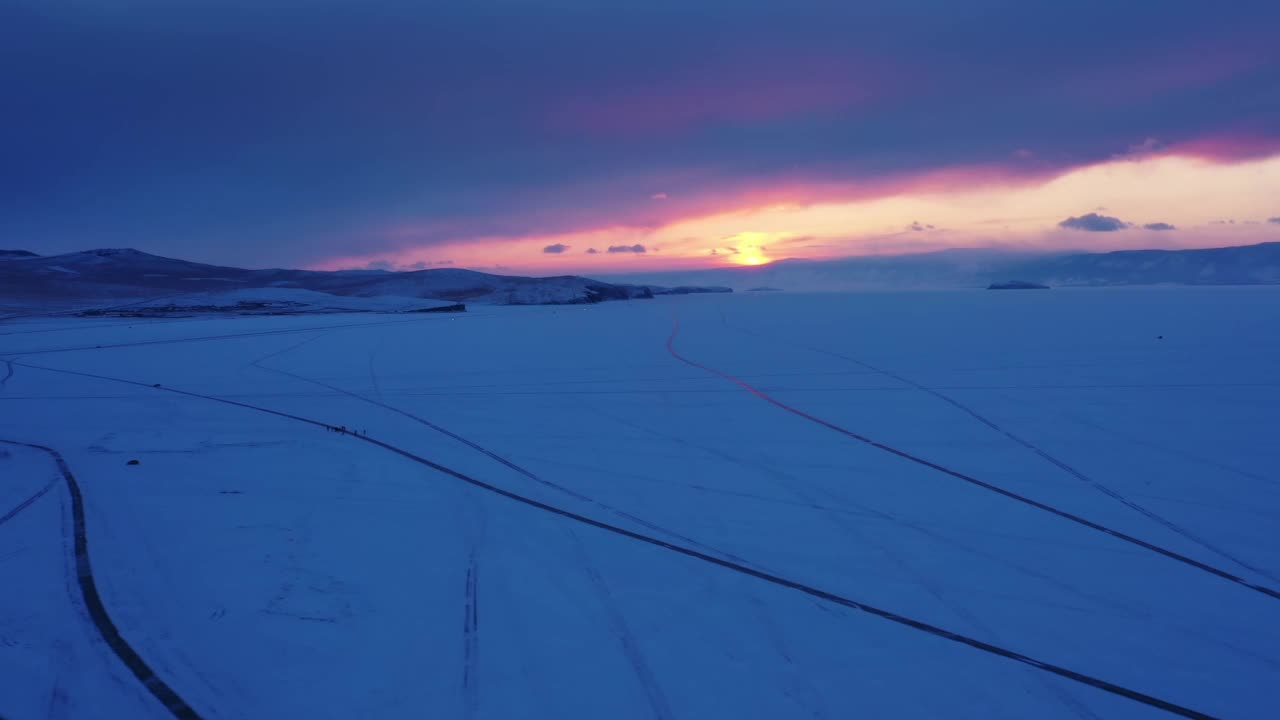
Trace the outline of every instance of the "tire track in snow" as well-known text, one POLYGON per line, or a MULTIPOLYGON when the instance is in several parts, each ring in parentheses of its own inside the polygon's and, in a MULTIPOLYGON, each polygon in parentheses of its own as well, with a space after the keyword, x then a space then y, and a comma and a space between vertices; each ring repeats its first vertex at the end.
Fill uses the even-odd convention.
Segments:
POLYGON ((458 523, 461 529, 462 580, 462 613, 459 688, 459 708, 457 715, 464 720, 474 720, 480 714, 480 700, 481 674, 480 661, 479 594, 481 574, 481 551, 487 531, 486 527, 488 520, 477 498, 472 493, 460 492, 454 504, 458 523))
MULTIPOLYGON (((374 437, 349 435, 353 439, 375 446, 487 492, 503 497, 522 505, 584 525, 784 588, 836 605, 851 609, 990 655, 1035 668, 1176 716, 1202 720, 1216 720, 1212 715, 1094 676, 1080 672, 889 610, 872 605, 792 579, 599 520, 501 488, 374 437)), ((142 382, 84 372, 21 363, 24 367, 56 373, 85 377, 225 404, 325 429, 333 429, 333 425, 319 420, 234 400, 167 387, 155 388, 142 382)))
MULTIPOLYGON (((841 353, 811 346, 799 345, 802 349, 842 360, 890 378, 934 397, 954 407, 995 432, 1020 445, 1071 476, 1136 512, 1206 550, 1274 582, 1278 580, 1275 575, 1240 559, 1193 532, 1126 497, 1119 492, 1086 474, 1027 439, 1015 434, 961 401, 937 389, 925 385, 905 376, 841 353)), ((725 314, 721 311, 721 320, 725 326, 743 333, 767 339, 758 332, 730 324, 725 314)))
POLYGON ((63 353, 89 350, 122 348, 189 343, 285 334, 292 334, 316 331, 365 327, 397 326, 404 324, 413 324, 432 321, 437 319, 428 317, 409 320, 357 323, 346 323, 326 325, 317 325, 298 328, 280 328, 276 329, 181 338, 167 338, 119 343, 71 346, 29 350, 9 353, 0 352, 0 357, 7 356, 13 357, 63 353))
MULTIPOLYGON (((875 547, 895 565, 905 572, 915 577, 920 586, 942 606, 948 609, 970 627, 995 642, 1005 642, 1003 637, 962 604, 951 599, 941 586, 920 570, 904 555, 889 545, 876 540, 854 529, 850 534, 856 538, 875 547)), ((1044 675, 1036 675, 1031 681, 1037 681, 1048 694, 1054 697, 1078 717, 1099 720, 1098 716, 1065 689, 1052 682, 1044 675)))
MULTIPOLYGON (((577 533, 565 526, 564 531, 570 543, 577 548, 584 569, 618 639, 625 656, 659 720, 670 720, 674 717, 664 694, 602 577, 591 563, 577 533)), ((268 367, 262 364, 267 359, 285 354, 316 339, 312 338, 254 361, 252 365, 260 369, 321 386, 399 414, 459 442, 532 480, 630 520, 648 528, 702 546, 699 543, 540 477, 531 471, 453 432, 402 409, 339 387, 287 371, 268 367)), ((471 624, 464 623, 464 715, 474 717, 478 698, 475 694, 475 645, 479 630, 474 614, 475 585, 477 569, 473 550, 467 574, 467 613, 471 624)), ((374 387, 379 387, 371 356, 369 365, 370 377, 374 387)), ((721 555, 727 555, 712 548, 705 548, 721 555)))
POLYGON ((370 352, 368 356, 368 370, 372 389, 379 402, 385 402, 385 398, 375 368, 376 356, 381 345, 381 340, 379 346, 370 352))
POLYGON ((569 544, 576 550, 580 566, 608 621, 609 625, 623 655, 655 716, 658 720, 675 720, 670 705, 647 659, 641 650, 625 618, 603 578, 593 563, 578 533, 573 527, 561 525, 561 529, 569 544))
MULTIPOLYGON (((892 523, 911 530, 941 545, 950 546, 1052 585, 1065 593, 1124 612, 1131 617, 1140 617, 1141 613, 1099 595, 1090 594, 1034 568, 996 556, 957 540, 944 537, 934 529, 924 524, 913 522, 845 497, 840 497, 823 488, 816 489, 831 502, 850 504, 854 507, 836 507, 823 504, 802 489, 803 481, 766 463, 751 463, 729 453, 650 428, 592 407, 592 410, 619 423, 687 447, 695 448, 709 455, 731 463, 762 471, 769 476, 780 491, 794 497, 794 501, 691 484, 687 486, 700 491, 735 496, 770 503, 778 503, 815 511, 824 516, 837 530, 861 538, 856 524, 843 522, 838 516, 843 515, 892 523)), ((954 531, 963 531, 963 528, 950 528, 954 531)), ((1027 540, 1021 536, 1012 536, 1016 539, 1027 540)))
POLYGON ((462 684, 463 688, 463 717, 467 720, 471 720, 476 717, 479 702, 478 667, 479 635, 478 584, 479 569, 474 548, 468 558, 464 592, 464 615, 463 628, 464 658, 462 684))
POLYGON ((174 717, 183 720, 200 720, 201 716, 156 674, 124 637, 107 612, 98 590, 89 555, 83 500, 78 483, 61 453, 49 447, 32 443, 0 439, 1 443, 41 450, 52 458, 64 480, 72 501, 75 564, 80 593, 90 619, 106 644, 143 685, 174 717))
MULTIPOLYGON (((1206 550, 1239 566, 1274 581, 1278 580, 1274 575, 1247 562, 1210 542, 1192 531, 1160 515, 1091 477, 1027 439, 1015 434, 962 402, 942 392, 924 385, 902 375, 870 364, 856 358, 819 348, 805 347, 807 350, 846 361, 881 374, 934 397, 961 411, 988 428, 1030 451, 1057 468, 1101 493, 1206 550)), ((749 330, 734 328, 753 335, 749 330)))
POLYGON ((67 675, 72 674, 75 662, 70 648, 63 642, 55 642, 50 652, 53 657, 51 662, 53 675, 45 717, 49 720, 64 720, 70 717, 69 710, 71 704, 70 697, 64 685, 64 679, 67 675))
POLYGON ((1280 591, 1254 582, 1224 570, 1087 519, 1083 517, 1006 489, 951 468, 878 441, 784 403, 741 379, 727 373, 689 359, 679 354, 674 345, 679 329, 678 317, 673 317, 673 329, 666 344, 669 353, 680 362, 730 381, 755 396, 780 409, 874 448, 911 462, 942 473, 1028 506, 1150 551, 1275 599, 1280 600, 1280 591))
POLYGON ((756 593, 750 593, 746 599, 750 604, 757 620, 774 652, 783 659, 789 669, 785 676, 778 679, 786 686, 782 688, 783 694, 797 704, 807 716, 819 720, 824 720, 830 716, 825 704, 823 695, 796 664, 785 639, 785 633, 777 622, 774 614, 756 593))
POLYGON ((57 481, 56 479, 47 484, 31 496, 0 517, 0 525, 4 524, 16 516, 28 507, 48 493, 56 484, 57 481))
POLYGON ((253 365, 265 371, 276 373, 325 388, 398 414, 456 441, 482 454, 500 464, 537 483, 630 521, 649 530, 670 536, 713 553, 717 553, 740 563, 746 563, 746 560, 705 545, 691 538, 662 527, 640 517, 544 478, 522 466, 483 446, 442 426, 401 408, 355 393, 344 388, 288 371, 261 365, 263 360, 283 354, 317 338, 312 339, 255 361, 253 365))
POLYGON ((634 635, 603 577, 595 566, 576 532, 569 528, 564 528, 577 552, 582 567, 596 594, 607 617, 612 630, 632 671, 647 699, 655 718, 659 720, 675 720, 670 705, 645 656, 639 647, 634 635))
MULTIPOLYGON (((976 631, 997 642, 1003 642, 1002 637, 963 605, 950 598, 941 586, 920 570, 900 552, 890 545, 874 539, 839 514, 822 508, 808 491, 802 489, 804 483, 793 476, 766 465, 760 467, 773 481, 774 486, 799 500, 798 505, 818 510, 821 517, 838 532, 856 543, 873 546, 901 571, 915 579, 917 584, 942 607, 948 610, 976 631)), ((946 539, 928 529, 859 503, 855 503, 859 510, 873 517, 891 522, 914 531, 942 545, 949 545, 1052 584, 1060 590, 1103 604, 1110 604, 1039 572, 998 558, 960 543, 946 539)), ((726 461, 751 467, 752 464, 724 452, 687 441, 677 436, 664 433, 596 409, 599 414, 625 425, 689 447, 693 447, 726 461)), ((1098 720, 1097 716, 1067 691, 1037 675, 1032 682, 1039 680, 1042 687, 1080 717, 1098 720)), ((822 493, 832 499, 829 493, 822 493)))
POLYGON ((1057 416, 1100 432, 1112 435, 1128 443, 1147 447, 1177 457, 1214 468, 1273 487, 1280 486, 1280 481, 1209 458, 1201 456, 1175 448, 1168 447, 1117 429, 1105 426, 1075 414, 1055 408, 1053 412, 1057 416))

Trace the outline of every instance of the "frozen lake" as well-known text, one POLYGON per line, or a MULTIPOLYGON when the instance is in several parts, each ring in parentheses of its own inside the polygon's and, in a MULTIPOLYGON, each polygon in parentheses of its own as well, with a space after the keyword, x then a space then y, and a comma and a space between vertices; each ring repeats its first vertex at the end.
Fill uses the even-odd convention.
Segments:
MULTIPOLYGON (((345 315, 140 321, 36 318, 0 323, 0 440, 45 446, 62 456, 82 495, 88 556, 104 610, 146 667, 200 718, 403 718, 1158 718, 1187 709, 1226 718, 1271 718, 1280 704, 1280 597, 1280 414, 1280 287, 694 296, 564 307, 482 307, 447 315, 345 315)), ((102 637, 77 577, 72 493, 51 452, 0 442, 0 718, 164 718, 172 715, 102 637)))

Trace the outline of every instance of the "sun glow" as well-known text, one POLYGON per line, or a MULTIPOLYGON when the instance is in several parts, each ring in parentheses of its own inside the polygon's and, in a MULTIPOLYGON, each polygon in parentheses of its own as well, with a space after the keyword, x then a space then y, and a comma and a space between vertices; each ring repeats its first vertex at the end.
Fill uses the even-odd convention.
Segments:
MULTIPOLYGON (((557 234, 465 237, 451 242, 413 244, 414 227, 370 231, 384 235, 388 244, 408 245, 404 250, 370 255, 336 257, 311 266, 319 270, 374 266, 407 269, 444 266, 466 267, 507 274, 630 272, 715 266, 734 267, 764 266, 784 258, 815 259, 977 247, 1068 250, 1116 250, 1149 247, 1180 248, 1242 245, 1277 240, 1276 188, 1280 186, 1280 156, 1230 163, 1171 155, 1147 158, 1115 160, 1072 170, 1048 179, 1021 182, 967 179, 874 197, 771 204, 690 215, 654 227, 610 226, 557 234), (1124 230, 1101 233, 1060 228, 1061 220, 1090 212, 1113 216, 1126 223, 1124 230), (1164 223, 1175 225, 1177 230, 1158 232, 1143 226, 1164 223), (615 245, 627 248, 626 252, 610 251, 615 245), (560 246, 560 252, 547 252, 545 248, 560 246)), ((428 224, 421 233, 437 232, 428 224)))
POLYGON ((722 248, 717 248, 716 252, 727 254, 729 262, 736 265, 755 266, 766 264, 771 261, 764 253, 766 247, 764 243, 771 238, 767 233, 755 232, 742 232, 725 238, 726 246, 722 248))

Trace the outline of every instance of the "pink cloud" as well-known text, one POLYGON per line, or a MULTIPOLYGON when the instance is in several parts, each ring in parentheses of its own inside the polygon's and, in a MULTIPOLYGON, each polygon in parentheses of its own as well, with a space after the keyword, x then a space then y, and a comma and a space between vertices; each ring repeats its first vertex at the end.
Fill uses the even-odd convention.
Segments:
POLYGON ((1214 162, 1225 163, 1253 160, 1280 154, 1280 136, 1273 132, 1267 133, 1251 128, 1242 128, 1183 142, 1171 148, 1169 154, 1173 154, 1194 157, 1214 162))
MULTIPOLYGON (((728 177, 714 168, 691 168, 658 174, 617 178, 609 182, 523 193, 516 209, 506 215, 421 222, 410 220, 365 229, 363 236, 378 239, 379 248, 391 245, 390 254, 419 259, 436 245, 477 249, 455 256, 463 266, 474 262, 484 248, 505 248, 526 238, 536 243, 527 258, 517 250, 501 249, 502 261, 523 267, 537 266, 547 245, 607 248, 620 243, 631 244, 662 228, 681 221, 742 212, 747 225, 753 209, 864 201, 899 195, 945 194, 980 189, 1016 188, 1039 185, 1069 172, 1116 160, 1116 156, 1093 163, 1061 163, 1012 148, 991 163, 949 166, 925 171, 904 171, 867 178, 849 178, 838 168, 814 168, 750 177, 728 177), (672 192, 650 193, 644 188, 667 187, 672 192), (563 197, 576 198, 567 207, 563 197)), ((1227 163, 1280 153, 1280 142, 1257 133, 1239 132, 1168 145, 1155 138, 1136 139, 1121 157, 1143 160, 1172 155, 1201 158, 1214 163, 1227 163)), ((925 232, 909 232, 915 239, 889 240, 887 236, 863 246, 864 251, 883 252, 884 248, 949 246, 958 242, 989 242, 989 236, 954 234, 942 239, 925 239, 925 232)), ((1161 235, 1160 243, 1202 244, 1200 234, 1187 227, 1176 233, 1139 233, 1144 236, 1161 235)), ((572 254, 583 261, 600 262, 611 254, 586 251, 572 254)), ((1055 233, 1047 242, 1068 246, 1083 239, 1055 233)), ((322 263, 324 267, 354 267, 352 258, 322 263)), ((1048 229, 1062 217, 1085 208, 1063 208, 1064 214, 1045 221, 1048 229)), ((707 263, 707 248, 718 243, 698 244, 697 254, 707 263)), ((683 262, 679 244, 668 257, 671 262, 683 262)), ((806 249, 806 254, 825 252, 817 247, 806 249)))

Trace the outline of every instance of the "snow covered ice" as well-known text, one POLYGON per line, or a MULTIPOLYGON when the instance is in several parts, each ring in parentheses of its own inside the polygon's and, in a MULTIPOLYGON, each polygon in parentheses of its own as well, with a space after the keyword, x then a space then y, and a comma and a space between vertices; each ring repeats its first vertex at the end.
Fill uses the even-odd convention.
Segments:
MULTIPOLYGON (((0 324, 0 439, 55 449, 80 485, 93 578, 120 636, 196 715, 208 718, 1160 718, 1170 711, 1044 670, 1041 662, 1215 718, 1269 718, 1280 705, 1280 599, 1250 587, 1280 589, 1280 376, 1280 289, 1242 288, 1057 289, 1048 293, 955 292, 713 295, 564 307, 470 307, 467 313, 164 319, 26 318, 0 324), (760 578, 760 574, 841 597, 1029 658, 1024 662, 760 578), (1063 517, 1065 513, 1238 578, 1237 582, 1063 517), (959 474, 1055 509, 1058 515, 962 479, 959 474)), ((52 454, 24 445, 0 444, 0 718, 161 718, 173 716, 102 638, 77 584, 72 497, 52 454)))

